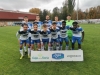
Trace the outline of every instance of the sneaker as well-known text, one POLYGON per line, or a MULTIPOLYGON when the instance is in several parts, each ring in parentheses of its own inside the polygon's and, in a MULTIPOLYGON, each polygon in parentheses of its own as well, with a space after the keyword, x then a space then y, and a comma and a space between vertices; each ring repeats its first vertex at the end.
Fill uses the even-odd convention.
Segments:
POLYGON ((21 55, 20 59, 22 59, 24 57, 21 55))
POLYGON ((83 49, 79 49, 77 50, 81 50, 83 49))
POLYGON ((28 55, 28 58, 30 58, 30 55, 28 55))

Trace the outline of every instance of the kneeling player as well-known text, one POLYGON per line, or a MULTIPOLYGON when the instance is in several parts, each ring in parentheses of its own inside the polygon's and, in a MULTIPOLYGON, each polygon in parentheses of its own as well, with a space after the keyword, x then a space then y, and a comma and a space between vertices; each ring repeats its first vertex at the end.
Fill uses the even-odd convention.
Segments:
POLYGON ((80 27, 79 27, 77 22, 73 22, 73 27, 69 28, 71 29, 73 33, 72 42, 72 50, 74 50, 74 45, 77 40, 78 44, 78 49, 81 50, 81 41, 83 41, 84 37, 84 33, 82 31, 84 30, 80 27), (82 35, 81 36, 81 34, 82 34, 82 35))
POLYGON ((56 27, 57 23, 55 21, 52 26, 52 28, 50 28, 51 36, 51 50, 59 50, 59 42, 58 37, 59 29, 56 27), (56 49, 53 48, 54 46, 55 45, 56 49), (56 45, 54 44, 56 43, 56 45))
POLYGON ((23 30, 19 31, 18 31, 16 35, 19 40, 20 37, 20 52, 21 56, 20 59, 22 59, 24 55, 23 53, 23 49, 21 48, 23 48, 23 44, 26 43, 27 43, 29 47, 28 41, 30 40, 28 40, 29 36, 28 25, 27 24, 23 24, 23 30), (19 37, 18 38, 18 36, 19 36, 19 37))
POLYGON ((66 22, 64 20, 62 23, 62 27, 60 27, 60 38, 61 36, 60 44, 60 48, 62 51, 62 45, 64 41, 66 44, 66 50, 68 50, 69 46, 68 35, 66 33, 68 29, 66 25, 66 22))
POLYGON ((47 28, 47 25, 44 24, 43 26, 43 30, 40 32, 41 36, 41 43, 42 41, 41 46, 41 50, 44 51, 44 47, 46 44, 47 42, 48 46, 48 51, 50 51, 50 45, 51 37, 50 32, 47 28))
POLYGON ((30 31, 31 35, 31 50, 34 50, 34 44, 35 42, 38 46, 38 49, 36 50, 40 51, 40 31, 38 29, 38 25, 36 24, 34 24, 33 29, 30 31))

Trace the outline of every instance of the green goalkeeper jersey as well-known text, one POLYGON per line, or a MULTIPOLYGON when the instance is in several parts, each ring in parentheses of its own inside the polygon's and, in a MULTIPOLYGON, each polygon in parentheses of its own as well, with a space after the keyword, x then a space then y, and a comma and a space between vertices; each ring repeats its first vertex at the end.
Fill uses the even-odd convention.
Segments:
MULTIPOLYGON (((71 24, 75 21, 74 20, 70 20, 69 22, 67 19, 66 24, 66 26, 74 26, 71 24)), ((68 29, 67 34, 72 34, 72 32, 73 31, 69 30, 68 29)))

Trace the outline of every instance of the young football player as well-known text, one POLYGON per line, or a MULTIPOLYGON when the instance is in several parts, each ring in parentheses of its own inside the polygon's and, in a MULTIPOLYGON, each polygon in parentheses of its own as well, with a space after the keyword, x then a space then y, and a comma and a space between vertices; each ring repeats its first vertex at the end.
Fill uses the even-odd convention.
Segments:
POLYGON ((34 22, 36 22, 33 24, 37 23, 38 27, 38 30, 41 30, 42 28, 43 23, 40 21, 40 16, 38 15, 37 14, 36 19, 34 22))
POLYGON ((48 14, 46 17, 45 24, 47 25, 48 29, 52 26, 52 21, 50 20, 50 16, 48 14))
POLYGON ((23 44, 26 44, 24 43, 28 44, 28 48, 29 46, 28 42, 29 44, 29 38, 28 40, 29 36, 28 25, 27 24, 23 24, 23 30, 19 30, 16 34, 17 38, 20 39, 20 52, 21 56, 20 59, 22 59, 24 55, 23 53, 23 49, 21 48, 23 48, 23 44))
POLYGON ((58 29, 60 27, 61 27, 62 24, 59 20, 58 16, 55 16, 55 21, 57 24, 58 29))
POLYGON ((74 47, 76 40, 78 43, 78 49, 81 50, 81 44, 84 39, 84 33, 83 29, 79 26, 77 22, 73 22, 73 27, 70 27, 70 29, 71 29, 73 33, 72 42, 72 50, 76 49, 74 47))
MULTIPOLYGON (((66 26, 70 26, 71 27, 73 22, 75 21, 73 20, 71 20, 71 15, 68 15, 67 18, 66 22, 66 26)), ((72 35, 73 35, 71 30, 68 30, 67 33, 69 41, 72 43, 72 35)))
POLYGON ((41 36, 41 43, 42 41, 41 46, 41 50, 44 51, 44 47, 47 42, 48 46, 48 51, 50 51, 50 47, 51 37, 50 31, 48 29, 47 25, 44 24, 43 26, 43 30, 40 32, 41 36))
POLYGON ((34 50, 34 44, 35 42, 38 46, 38 49, 36 50, 40 51, 41 46, 40 48, 40 31, 38 29, 38 25, 36 24, 34 24, 33 29, 32 28, 30 32, 31 34, 31 50, 34 50))
MULTIPOLYGON (((60 28, 62 26, 62 22, 60 22, 58 16, 55 16, 55 22, 58 24, 56 26, 59 30, 59 26, 60 28)), ((60 43, 60 39, 62 38, 58 37, 59 45, 60 43)), ((60 35, 60 32, 58 32, 58 35, 60 35)), ((60 47, 59 46, 59 48, 60 48, 60 47)))
MULTIPOLYGON (((33 25, 32 23, 28 21, 28 16, 24 16, 24 22, 23 20, 22 25, 20 29, 21 30, 23 30, 23 25, 24 23, 28 25, 28 29, 31 29, 33 25)), ((26 43, 24 45, 25 54, 27 54, 26 43)), ((31 35, 29 33, 29 44, 31 44, 31 35)))
POLYGON ((59 34, 57 33, 59 33, 59 29, 56 27, 57 25, 56 21, 55 23, 54 21, 51 29, 50 27, 51 37, 51 50, 55 50, 53 47, 56 43, 56 47, 55 45, 57 51, 58 49, 59 51, 59 42, 58 38, 59 34))
POLYGON ((67 32, 69 27, 66 26, 66 21, 63 21, 62 23, 62 27, 60 27, 60 35, 61 39, 60 44, 60 48, 62 51, 62 45, 64 41, 66 44, 66 50, 70 49, 69 48, 69 44, 68 35, 65 33, 67 32))

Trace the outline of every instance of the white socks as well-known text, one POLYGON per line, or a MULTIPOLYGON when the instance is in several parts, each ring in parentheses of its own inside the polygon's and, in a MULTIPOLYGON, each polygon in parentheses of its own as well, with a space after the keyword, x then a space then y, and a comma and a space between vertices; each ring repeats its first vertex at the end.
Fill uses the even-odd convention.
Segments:
POLYGON ((38 49, 38 51, 41 51, 41 49, 38 49))
POLYGON ((59 50, 59 47, 56 47, 56 50, 59 50))
POLYGON ((52 47, 48 46, 48 51, 52 50, 50 48, 52 47))
POLYGON ((23 54, 23 50, 20 50, 20 52, 21 56, 25 56, 23 54))
POLYGON ((60 46, 61 51, 62 50, 62 46, 60 46))
POLYGON ((24 51, 27 52, 26 46, 24 46, 24 51))
POLYGON ((41 49, 41 51, 44 51, 44 46, 42 46, 41 49))
POLYGON ((31 55, 31 50, 32 49, 28 48, 28 55, 31 55))
POLYGON ((66 46, 66 50, 70 49, 69 48, 69 46, 66 46))

